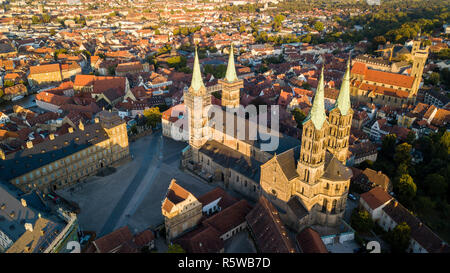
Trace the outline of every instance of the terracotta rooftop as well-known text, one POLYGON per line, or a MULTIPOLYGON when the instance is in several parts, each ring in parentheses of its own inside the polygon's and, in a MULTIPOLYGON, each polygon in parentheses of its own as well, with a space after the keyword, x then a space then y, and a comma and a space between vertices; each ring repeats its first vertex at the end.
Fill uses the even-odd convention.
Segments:
POLYGON ((308 227, 304 229, 298 234, 296 238, 299 245, 303 253, 328 253, 328 251, 320 236, 317 231, 313 230, 313 229, 308 227))
POLYGON ((45 64, 47 65, 31 66, 30 69, 30 75, 34 74, 38 74, 55 72, 59 72, 60 70, 60 64, 45 64))
POLYGON ((365 193, 361 194, 360 198, 361 198, 368 204, 371 209, 375 209, 393 199, 393 197, 380 187, 376 187, 365 193))
POLYGON ((283 224, 275 207, 263 196, 260 198, 258 203, 255 207, 246 217, 247 222, 256 243, 259 251, 263 253, 290 253, 295 252, 295 247, 290 239, 286 229, 283 224))

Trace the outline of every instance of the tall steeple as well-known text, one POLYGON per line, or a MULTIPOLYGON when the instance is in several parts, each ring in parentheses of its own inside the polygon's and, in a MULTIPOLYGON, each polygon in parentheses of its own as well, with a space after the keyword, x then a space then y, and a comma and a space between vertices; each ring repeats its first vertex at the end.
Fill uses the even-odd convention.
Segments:
POLYGON ((233 82, 238 80, 235 67, 234 57, 233 44, 231 44, 230 50, 228 64, 225 79, 229 82, 233 82))
MULTIPOLYGON (((326 116, 324 102, 324 65, 322 68, 321 74, 316 92, 311 110, 310 109, 309 117, 312 121, 317 130, 321 129, 323 124, 326 119, 326 116)), ((308 119, 304 120, 307 121, 308 119)))
POLYGON ((229 56, 228 64, 226 73, 225 78, 218 81, 222 88, 222 106, 230 108, 234 108, 239 107, 240 103, 240 89, 243 88, 243 80, 238 78, 236 72, 234 58, 234 54, 233 45, 231 45, 229 56))
POLYGON ((200 69, 199 58, 198 60, 197 46, 195 49, 195 54, 193 70, 193 74, 191 83, 191 87, 195 92, 199 91, 202 87, 205 88, 202 77, 200 69))
POLYGON ((345 116, 348 112, 351 107, 350 98, 350 56, 349 59, 347 63, 347 69, 343 78, 343 79, 338 97, 336 103, 336 108, 338 108, 341 112, 341 114, 345 116))
POLYGON ((340 91, 334 108, 330 111, 328 119, 330 129, 327 142, 327 149, 340 161, 345 164, 348 154, 348 143, 352 121, 353 111, 351 108, 350 95, 350 56, 347 65, 347 69, 343 78, 340 91))

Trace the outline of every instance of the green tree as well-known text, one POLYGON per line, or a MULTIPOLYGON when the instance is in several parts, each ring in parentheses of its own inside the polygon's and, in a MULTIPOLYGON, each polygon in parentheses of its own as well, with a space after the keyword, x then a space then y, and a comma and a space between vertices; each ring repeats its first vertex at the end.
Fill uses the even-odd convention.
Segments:
POLYGON ((377 49, 378 45, 383 45, 387 43, 385 42, 387 42, 385 37, 380 35, 381 36, 377 36, 373 39, 373 43, 376 47, 377 49))
POLYGON ((446 131, 441 137, 439 141, 440 145, 442 145, 443 149, 447 154, 447 156, 450 155, 450 132, 448 131, 446 131))
POLYGON ((293 115, 295 120, 297 123, 297 128, 302 128, 302 124, 306 116, 301 109, 297 108, 294 108, 292 112, 293 115))
POLYGON ((408 169, 408 165, 404 163, 402 163, 398 165, 396 172, 397 177, 400 177, 405 174, 409 174, 408 169))
POLYGON ((144 110, 143 114, 146 118, 148 127, 149 126, 154 127, 161 122, 161 119, 162 115, 159 109, 159 107, 153 107, 144 110))
POLYGON ((387 233, 386 238, 391 248, 391 252, 396 253, 405 253, 408 248, 410 243, 410 239, 411 229, 405 222, 401 222, 403 223, 398 224, 393 230, 387 233))
POLYGON ((412 145, 416 139, 416 135, 414 131, 412 130, 410 130, 407 135, 406 140, 407 143, 412 145))
POLYGON ((186 66, 187 61, 185 57, 183 56, 175 56, 167 59, 167 64, 168 62, 169 67, 173 67, 177 69, 179 69, 186 66))
POLYGON ((440 74, 436 72, 433 72, 429 77, 427 81, 425 81, 429 84, 436 86, 440 81, 440 74))
POLYGON ((324 30, 324 26, 322 22, 320 21, 316 21, 314 24, 314 29, 318 31, 318 32, 322 32, 324 30))
POLYGON ((167 253, 186 253, 186 251, 178 244, 171 244, 168 246, 168 250, 167 253))
POLYGON ((411 155, 411 151, 412 147, 410 144, 406 143, 403 143, 399 145, 395 148, 394 160, 398 165, 403 164, 405 164, 410 165, 412 156, 411 155))
POLYGON ((445 198, 446 191, 448 186, 446 181, 444 177, 442 175, 435 173, 426 176, 425 181, 424 180, 425 187, 429 196, 437 198, 445 198))
POLYGON ((408 174, 404 174, 402 175, 395 180, 397 180, 394 186, 398 195, 400 201, 406 205, 411 205, 412 201, 416 194, 417 188, 416 184, 414 182, 412 177, 408 174))
POLYGON ((367 211, 363 210, 354 209, 351 216, 351 226, 356 230, 362 232, 367 232, 371 230, 374 226, 374 223, 370 216, 370 215, 367 211))
POLYGON ((396 140, 397 142, 397 136, 394 134, 389 134, 385 136, 382 141, 382 149, 381 151, 383 155, 389 158, 392 158, 394 154, 395 150, 396 140))

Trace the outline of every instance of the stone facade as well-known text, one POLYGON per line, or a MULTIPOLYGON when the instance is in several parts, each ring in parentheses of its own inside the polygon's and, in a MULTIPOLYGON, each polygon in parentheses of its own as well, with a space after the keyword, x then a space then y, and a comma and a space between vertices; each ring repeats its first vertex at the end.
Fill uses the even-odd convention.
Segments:
POLYGON ((58 136, 51 134, 47 140, 36 145, 29 141, 26 148, 13 154, 7 154, 1 164, 15 169, 14 173, 4 170, 2 172, 2 176, 17 187, 26 192, 36 189, 46 192, 78 183, 87 177, 94 174, 101 169, 116 163, 120 160, 129 156, 128 139, 126 125, 118 116, 110 112, 103 111, 98 114, 94 123, 86 125, 80 123, 76 129, 70 127, 68 133, 58 136))
POLYGON ((196 226, 200 221, 202 217, 202 204, 197 200, 195 196, 177 184, 175 179, 173 179, 170 184, 165 198, 162 203, 162 212, 165 221, 166 239, 169 241, 175 238, 196 226))

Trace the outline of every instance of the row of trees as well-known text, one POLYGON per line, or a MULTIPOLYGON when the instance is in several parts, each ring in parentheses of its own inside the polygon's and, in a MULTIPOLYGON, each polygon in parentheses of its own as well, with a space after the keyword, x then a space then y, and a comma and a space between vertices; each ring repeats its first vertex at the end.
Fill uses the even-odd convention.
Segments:
POLYGON ((393 182, 395 196, 404 206, 419 216, 428 225, 433 229, 439 232, 444 237, 450 237, 450 206, 448 202, 450 199, 450 165, 448 165, 450 158, 450 133, 442 129, 439 133, 434 133, 428 136, 423 136, 416 140, 412 134, 408 135, 406 142, 397 144, 397 135, 388 135, 383 138, 382 148, 375 163, 363 163, 361 168, 370 167, 386 174, 393 182), (419 154, 423 155, 423 161, 415 164, 412 163, 412 153, 413 149, 419 154))

